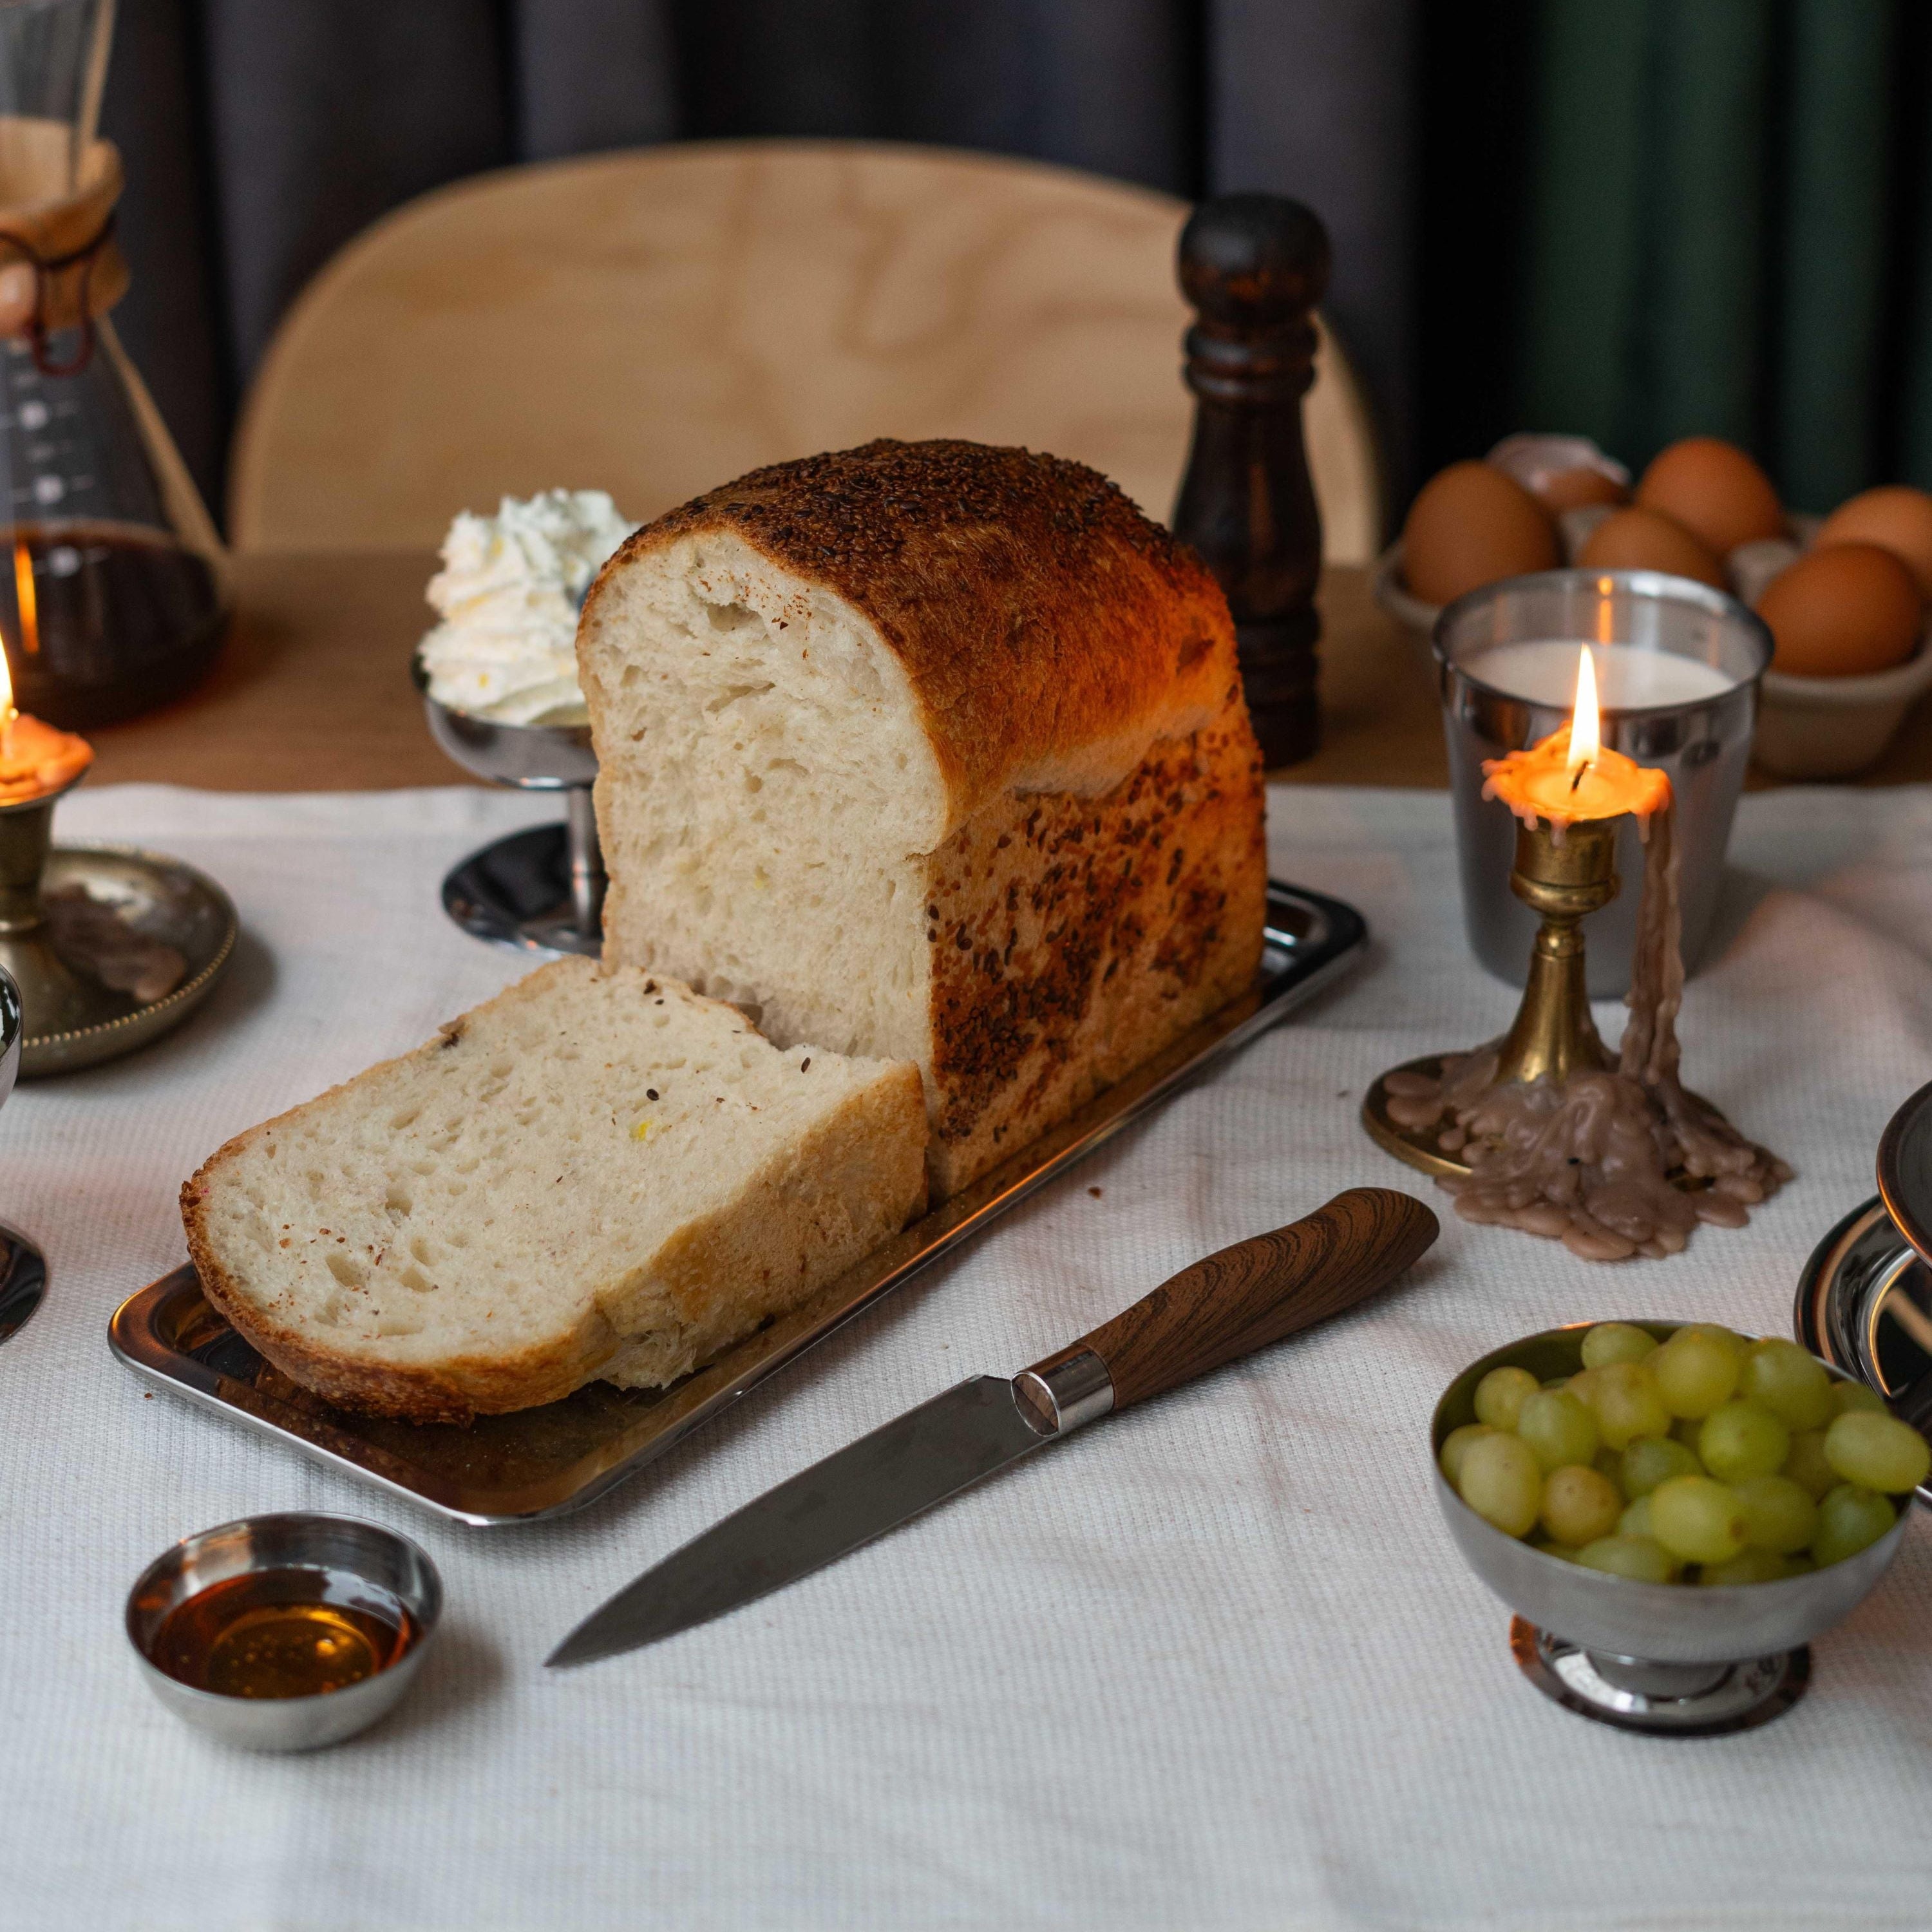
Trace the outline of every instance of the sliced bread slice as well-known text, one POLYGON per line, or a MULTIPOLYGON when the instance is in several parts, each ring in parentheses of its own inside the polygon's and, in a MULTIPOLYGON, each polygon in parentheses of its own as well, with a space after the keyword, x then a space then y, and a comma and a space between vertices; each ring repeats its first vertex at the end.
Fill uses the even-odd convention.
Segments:
POLYGON ((296 1380, 343 1406, 420 1420, 458 1420, 548 1402, 598 1377, 631 1388, 666 1384, 838 1276, 903 1225, 923 1202, 926 1112, 916 1066, 770 1045, 739 1011, 640 970, 562 959, 443 1028, 439 1037, 229 1142, 182 1189, 188 1244, 210 1300, 266 1358, 296 1380))

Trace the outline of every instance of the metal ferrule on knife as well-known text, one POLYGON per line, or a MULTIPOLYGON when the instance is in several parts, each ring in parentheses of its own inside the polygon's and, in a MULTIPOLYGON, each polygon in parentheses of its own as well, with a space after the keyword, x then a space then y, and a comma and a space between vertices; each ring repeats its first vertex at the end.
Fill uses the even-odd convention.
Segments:
POLYGON ((1091 1348, 1078 1343, 1015 1376, 1012 1384, 1022 1414, 1042 1435, 1062 1436, 1110 1412, 1114 1404, 1114 1386, 1105 1362, 1091 1348))

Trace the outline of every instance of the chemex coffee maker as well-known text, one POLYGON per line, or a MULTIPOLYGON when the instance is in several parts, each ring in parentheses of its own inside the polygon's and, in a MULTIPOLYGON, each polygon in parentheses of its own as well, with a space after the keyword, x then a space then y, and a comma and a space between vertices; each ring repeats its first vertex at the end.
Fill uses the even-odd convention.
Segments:
POLYGON ((10 0, 0 8, 0 627, 19 708, 65 728, 86 728, 150 710, 184 692, 208 669, 220 641, 224 602, 220 541, 155 407, 116 337, 108 313, 129 285, 113 232, 123 176, 118 152, 94 131, 112 26, 113 0, 10 0))

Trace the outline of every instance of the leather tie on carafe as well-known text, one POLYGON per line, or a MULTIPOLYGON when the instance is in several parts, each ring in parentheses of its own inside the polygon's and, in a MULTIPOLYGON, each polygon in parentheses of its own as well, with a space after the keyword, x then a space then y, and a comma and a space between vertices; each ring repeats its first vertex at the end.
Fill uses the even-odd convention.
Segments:
POLYGON ((31 343, 36 367, 45 375, 73 375, 86 367, 95 345, 94 321, 116 303, 128 287, 129 272, 114 234, 116 208, 124 182, 120 154, 112 142, 96 137, 81 146, 71 175, 75 140, 64 122, 0 114, 0 338, 23 338, 31 343), (49 346, 51 337, 76 326, 81 331, 78 347, 66 362, 54 361, 49 346))

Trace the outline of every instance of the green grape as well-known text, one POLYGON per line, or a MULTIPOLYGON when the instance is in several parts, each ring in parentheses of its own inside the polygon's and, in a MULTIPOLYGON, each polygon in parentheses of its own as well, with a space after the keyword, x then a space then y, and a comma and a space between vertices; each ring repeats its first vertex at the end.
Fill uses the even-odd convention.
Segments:
POLYGON ((1630 1502, 1622 1512, 1618 1520, 1617 1533, 1619 1536, 1653 1538, 1654 1534, 1652 1520, 1650 1496, 1646 1494, 1630 1502))
POLYGON ((1674 1334, 1694 1335, 1714 1341, 1732 1352, 1741 1366, 1752 1344, 1750 1339, 1723 1324, 1700 1323, 1687 1324, 1674 1331, 1674 1334))
POLYGON ((1586 1369, 1595 1369, 1615 1362, 1639 1362, 1652 1353, 1658 1346, 1654 1337, 1633 1324, 1612 1322, 1597 1324, 1586 1334, 1581 1346, 1581 1357, 1586 1369))
POLYGON ((1810 1554, 1820 1567, 1837 1562, 1858 1552, 1886 1534, 1897 1520, 1893 1505, 1886 1497, 1846 1483, 1832 1490, 1819 1503, 1816 1527, 1810 1545, 1810 1554))
POLYGON ((1825 1431, 1819 1430, 1794 1433, 1782 1473, 1806 1491, 1815 1501, 1820 1498, 1840 1480, 1824 1455, 1825 1431))
POLYGON ((1632 1580, 1665 1585, 1673 1581, 1678 1568, 1670 1551, 1653 1537, 1617 1535, 1598 1540, 1581 1550, 1576 1559, 1580 1565, 1632 1580))
POLYGON ((1745 1516, 1747 1548, 1768 1550, 1783 1556, 1808 1548, 1815 1529, 1816 1504, 1811 1495, 1796 1481, 1784 1475, 1762 1474, 1744 1480, 1736 1485, 1736 1495, 1745 1516))
POLYGON ((1700 1473, 1701 1466, 1694 1450, 1668 1436, 1643 1436, 1635 1438, 1622 1454, 1622 1480, 1625 1495, 1634 1499, 1648 1496, 1660 1483, 1676 1475, 1700 1473))
POLYGON ((1459 1484, 1463 1458, 1469 1446, 1480 1438, 1497 1432, 1487 1424, 1474 1424, 1457 1427, 1444 1440, 1438 1459, 1442 1472, 1453 1488, 1459 1484))
POLYGON ((1680 1418, 1707 1417, 1732 1396, 1738 1385, 1742 1366, 1739 1352, 1708 1331, 1688 1328, 1676 1330, 1647 1364, 1661 1401, 1671 1415, 1680 1418))
POLYGON ((1768 1408, 1793 1430, 1823 1428, 1833 1414, 1831 1377, 1821 1364, 1794 1343, 1773 1337, 1754 1344, 1747 1355, 1739 1385, 1739 1394, 1768 1408))
POLYGON ((1544 1480, 1540 1520, 1552 1538, 1578 1548, 1610 1535, 1616 1528, 1623 1502, 1614 1486, 1594 1469, 1576 1464, 1557 1468, 1544 1480))
POLYGON ((1671 1438, 1680 1442, 1695 1453, 1702 1424, 1702 1418, 1678 1418, 1672 1421, 1669 1433, 1671 1438))
POLYGON ((1540 1467, 1530 1449, 1513 1435, 1496 1431, 1469 1444, 1464 1453, 1457 1487, 1463 1502, 1493 1526, 1513 1538, 1523 1536, 1536 1522, 1541 1505, 1544 1478, 1540 1467))
POLYGON ((1586 1368, 1569 1378, 1566 1386, 1568 1391, 1594 1412, 1598 1376, 1595 1371, 1586 1368))
POLYGON ((1783 1467, 1790 1447, 1790 1430, 1774 1413, 1757 1403, 1740 1400, 1728 1401, 1706 1418, 1699 1435, 1698 1454, 1710 1474, 1724 1483, 1733 1484, 1754 1476, 1768 1474, 1783 1467))
POLYGON ((1565 1562, 1574 1562, 1578 1554, 1576 1548, 1546 1538, 1533 1542, 1532 1546, 1540 1552, 1565 1562))
POLYGON ((1566 1389, 1571 1378, 1568 1375, 1544 1378, 1540 1386, 1543 1390, 1550 1392, 1559 1391, 1566 1389))
POLYGON ((1598 1451, 1599 1445, 1598 1424, 1585 1404, 1566 1391, 1538 1390, 1524 1399, 1518 1414, 1515 1433, 1531 1448, 1546 1473, 1569 1464, 1590 1464, 1598 1451))
POLYGON ((1864 1384, 1844 1379, 1833 1381, 1832 1394, 1834 1415, 1857 1411, 1865 1411, 1876 1413, 1888 1412, 1883 1400, 1876 1391, 1864 1384))
POLYGON ((1524 1369, 1515 1366, 1501 1366, 1486 1373, 1478 1384, 1474 1395, 1474 1409, 1478 1420, 1498 1430, 1514 1430, 1523 1402, 1531 1395, 1538 1392, 1540 1386, 1536 1378, 1524 1369))
POLYGON ((1892 1415, 1852 1410, 1836 1417, 1825 1433, 1824 1454, 1832 1468, 1844 1481, 1888 1494, 1900 1494, 1916 1489, 1932 1472, 1932 1448, 1917 1430, 1892 1415))
POLYGON ((1674 1555, 1687 1562, 1715 1563, 1726 1561, 1744 1548, 1746 1520, 1733 1491, 1708 1476, 1688 1474, 1668 1479, 1652 1492, 1650 1498, 1653 1529, 1658 1540, 1674 1555))
POLYGON ((1646 1364, 1616 1363, 1592 1372, 1597 1377, 1593 1389, 1595 1417, 1604 1442, 1620 1450, 1639 1436, 1660 1436, 1666 1432, 1670 1420, 1646 1364))
POLYGON ((1600 1447, 1592 1460, 1593 1466, 1623 1492, 1622 1456, 1621 1453, 1605 1447, 1600 1447))
POLYGON ((1814 1573, 1817 1567, 1815 1559, 1802 1553, 1788 1556, 1784 1558, 1787 1576, 1814 1573))
POLYGON ((1721 1587, 1783 1580, 1789 1573, 1786 1558, 1768 1550, 1748 1547, 1735 1557, 1702 1567, 1698 1581, 1701 1586, 1721 1587))

